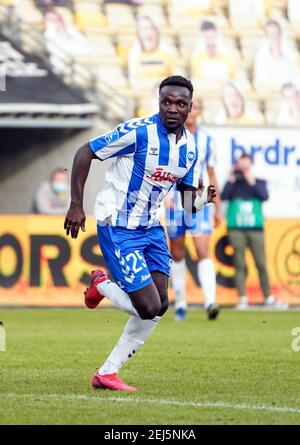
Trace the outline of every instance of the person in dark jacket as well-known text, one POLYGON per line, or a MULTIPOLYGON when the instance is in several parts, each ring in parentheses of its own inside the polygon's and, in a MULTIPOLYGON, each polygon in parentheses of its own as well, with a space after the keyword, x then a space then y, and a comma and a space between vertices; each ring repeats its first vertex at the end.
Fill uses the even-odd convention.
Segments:
POLYGON ((235 280, 235 284, 239 294, 239 303, 237 308, 245 310, 248 306, 248 301, 245 288, 246 274, 245 252, 246 248, 249 248, 253 256, 259 275, 260 282, 266 305, 281 308, 285 305, 283 302, 276 301, 275 297, 271 293, 265 261, 264 236, 264 221, 262 207, 262 203, 268 199, 267 185, 265 180, 255 178, 252 172, 252 159, 248 154, 243 154, 233 168, 221 194, 221 199, 229 201, 227 212, 227 224, 228 234, 230 242, 234 248, 234 263, 236 271, 235 280))

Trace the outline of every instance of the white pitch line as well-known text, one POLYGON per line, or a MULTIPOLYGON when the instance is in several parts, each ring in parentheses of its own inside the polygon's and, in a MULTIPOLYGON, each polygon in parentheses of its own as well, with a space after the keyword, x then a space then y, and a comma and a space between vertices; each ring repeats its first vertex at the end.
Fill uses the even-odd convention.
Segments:
POLYGON ((77 401, 84 400, 82 401, 116 402, 138 404, 143 404, 166 405, 183 407, 204 408, 225 408, 237 410, 262 411, 278 413, 293 413, 300 414, 300 408, 296 407, 261 405, 257 405, 222 402, 193 402, 173 400, 155 399, 128 398, 116 397, 100 397, 75 394, 71 394, 67 395, 63 394, 28 394, 0 393, 0 398, 5 397, 9 399, 22 398, 33 398, 37 400, 44 400, 53 399, 58 400, 77 401))

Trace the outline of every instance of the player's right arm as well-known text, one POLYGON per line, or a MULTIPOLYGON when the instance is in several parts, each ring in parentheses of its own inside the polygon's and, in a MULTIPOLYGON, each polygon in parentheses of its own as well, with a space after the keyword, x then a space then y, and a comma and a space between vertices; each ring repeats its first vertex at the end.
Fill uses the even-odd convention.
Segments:
POLYGON ((86 218, 83 206, 83 201, 84 187, 90 168, 91 163, 93 159, 97 158, 91 149, 89 143, 87 143, 80 147, 77 151, 74 158, 71 177, 71 201, 70 206, 65 218, 64 227, 68 236, 70 233, 72 238, 77 238, 79 230, 85 231, 85 222, 86 218))
POLYGON ((71 234, 71 238, 77 238, 80 227, 85 232, 85 222, 86 218, 83 206, 83 201, 84 187, 90 168, 91 163, 93 159, 99 159, 102 161, 109 158, 133 154, 136 147, 136 129, 135 120, 133 120, 119 125, 112 131, 106 134, 101 135, 93 139, 88 143, 79 148, 75 155, 72 169, 71 182, 71 203, 65 219, 64 226, 67 235, 71 234))

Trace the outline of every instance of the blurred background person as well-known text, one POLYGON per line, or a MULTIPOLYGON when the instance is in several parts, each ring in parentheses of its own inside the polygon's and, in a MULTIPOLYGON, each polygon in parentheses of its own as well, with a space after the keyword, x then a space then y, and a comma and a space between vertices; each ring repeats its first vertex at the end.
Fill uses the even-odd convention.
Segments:
POLYGON ((196 17, 200 17, 204 15, 208 15, 213 11, 213 7, 216 2, 215 0, 189 0, 188 2, 185 0, 172 0, 172 12, 179 18, 183 18, 186 22, 186 19, 192 20, 196 17))
POLYGON ((265 180, 255 178, 252 172, 252 159, 248 154, 243 154, 234 166, 230 175, 229 181, 227 181, 221 194, 221 199, 229 201, 226 215, 228 234, 230 242, 234 248, 234 264, 236 271, 235 278, 235 282, 239 297, 238 309, 248 309, 248 299, 246 293, 246 269, 245 254, 246 248, 249 248, 253 256, 258 272, 265 303, 268 306, 281 305, 282 302, 277 302, 270 289, 269 280, 265 262, 264 218, 261 204, 269 198, 265 180))
POLYGON ((150 95, 141 95, 138 102, 136 109, 136 113, 137 117, 143 118, 154 114, 158 112, 159 87, 159 83, 156 83, 152 89, 150 91, 150 95))
POLYGON ((283 40, 281 26, 276 20, 269 20, 265 26, 265 36, 257 53, 254 64, 254 83, 256 88, 261 95, 266 95, 266 94, 279 91, 284 83, 292 82, 296 73, 296 69, 291 52, 287 47, 283 40))
POLYGON ((236 60, 222 42, 216 25, 211 21, 206 20, 201 23, 200 30, 201 35, 191 56, 191 72, 195 88, 199 90, 204 89, 214 90, 218 91, 223 84, 235 78, 236 74, 236 60))
POLYGON ((51 7, 55 7, 53 6, 72 8, 72 0, 35 0, 35 3, 39 9, 44 9, 51 7))
POLYGON ((262 114, 257 110, 252 110, 250 111, 245 102, 245 99, 241 92, 234 83, 230 82, 223 88, 222 93, 222 106, 220 110, 215 119, 215 123, 221 125, 227 124, 238 125, 249 125, 262 124, 264 121, 262 114))
POLYGON ((116 3, 132 5, 140 5, 144 4, 145 0, 104 0, 104 3, 116 3))
MULTIPOLYGON (((166 220, 167 230, 170 241, 170 251, 173 257, 173 262, 171 268, 171 275, 172 285, 175 295, 175 320, 180 321, 185 319, 187 308, 185 291, 186 287, 186 283, 185 238, 186 234, 190 234, 196 251, 197 259, 197 275, 203 291, 204 299, 204 305, 206 309, 209 321, 216 319, 219 313, 219 307, 216 303, 216 275, 214 263, 210 256, 210 243, 213 230, 213 226, 219 226, 222 218, 221 211, 221 203, 219 193, 216 200, 213 218, 212 207, 208 205, 202 210, 196 214, 192 214, 184 211, 181 204, 180 192, 174 187, 169 196, 165 199, 164 203, 166 211, 166 220)), ((215 172, 216 158, 216 148, 213 139, 198 125, 197 120, 201 113, 201 108, 196 99, 187 118, 185 125, 194 136, 199 152, 199 156, 201 163, 201 185, 214 184, 217 190, 218 184, 215 172)))
POLYGON ((137 89, 148 88, 153 88, 160 79, 171 75, 175 64, 175 55, 172 48, 170 48, 162 43, 160 33, 158 28, 152 19, 148 16, 140 15, 137 21, 137 26, 138 32, 136 41, 129 53, 128 60, 128 70, 129 80, 133 88, 137 89))
POLYGON ((235 30, 244 30, 245 28, 249 28, 256 29, 262 27, 265 22, 265 18, 270 15, 272 10, 271 5, 271 0, 229 0, 228 4, 230 20, 235 30))
POLYGON ((283 85, 282 90, 281 88, 282 101, 280 105, 276 119, 276 124, 282 126, 300 126, 300 93, 294 84, 288 83, 283 85))
POLYGON ((191 32, 191 30, 197 30, 199 24, 203 19, 203 17, 208 16, 214 15, 216 10, 217 6, 220 6, 220 2, 217 0, 171 0, 169 3, 169 20, 171 25, 174 30, 178 28, 178 24, 180 23, 180 33, 191 32))
POLYGON ((77 30, 71 20, 66 20, 65 16, 62 16, 57 8, 49 7, 44 10, 45 24, 45 29, 44 33, 45 43, 53 69, 58 74, 63 73, 65 61, 69 56, 74 57, 90 57, 92 54, 92 49, 86 37, 77 30))
POLYGON ((38 187, 35 193, 33 203, 33 213, 41 214, 56 215, 65 214, 69 207, 69 195, 68 174, 66 170, 58 168, 52 172, 49 180, 41 183, 38 187))
POLYGON ((299 38, 300 32, 300 15, 299 0, 287 0, 287 13, 288 19, 291 23, 292 27, 293 27, 296 34, 299 38))

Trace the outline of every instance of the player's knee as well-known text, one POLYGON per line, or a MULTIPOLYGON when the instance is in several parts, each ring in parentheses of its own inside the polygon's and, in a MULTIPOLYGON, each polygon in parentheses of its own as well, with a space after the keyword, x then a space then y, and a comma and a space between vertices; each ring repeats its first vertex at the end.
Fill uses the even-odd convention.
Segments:
POLYGON ((148 319, 152 319, 157 316, 158 316, 161 310, 161 304, 159 303, 153 303, 153 304, 139 309, 138 313, 139 313, 140 318, 144 320, 148 319))
POLYGON ((210 258, 209 245, 206 241, 203 245, 199 243, 196 244, 196 248, 197 258, 198 261, 204 260, 210 258))
POLYGON ((201 251, 202 250, 198 251, 197 252, 197 260, 200 261, 207 259, 208 259, 210 258, 209 253, 209 252, 205 250, 201 251))
POLYGON ((169 304, 168 298, 166 295, 166 298, 162 299, 160 312, 159 313, 158 315, 161 316, 163 316, 166 311, 168 310, 169 304))
POLYGON ((176 262, 180 262, 184 257, 184 255, 178 254, 173 254, 172 257, 173 255, 173 260, 176 262))
POLYGON ((181 261, 184 258, 185 254, 185 250, 183 249, 178 248, 173 250, 172 249, 171 253, 174 261, 177 262, 181 261))
POLYGON ((185 248, 184 243, 182 246, 178 244, 179 245, 171 246, 171 253, 174 261, 177 262, 181 261, 184 258, 185 254, 185 248))

